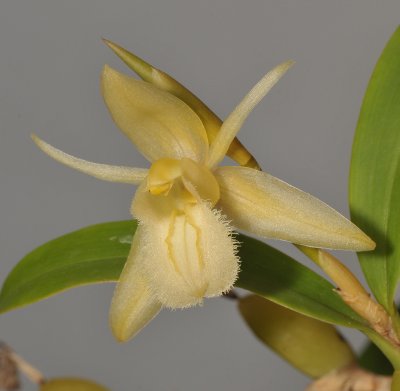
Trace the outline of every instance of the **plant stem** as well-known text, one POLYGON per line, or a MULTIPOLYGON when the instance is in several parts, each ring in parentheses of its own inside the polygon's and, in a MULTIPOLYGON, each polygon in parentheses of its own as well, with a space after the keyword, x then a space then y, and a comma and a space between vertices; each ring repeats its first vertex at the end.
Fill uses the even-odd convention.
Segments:
MULTIPOLYGON (((296 247, 321 268, 331 279, 338 287, 338 293, 346 304, 367 321, 372 329, 385 341, 393 347, 389 352, 387 348, 382 349, 381 344, 376 343, 386 355, 387 351, 391 356, 390 360, 395 362, 400 366, 400 341, 398 331, 398 320, 397 309, 395 314, 389 314, 384 307, 375 301, 362 285, 355 275, 339 260, 332 255, 320 249, 296 245, 296 247)), ((400 369, 397 365, 395 369, 400 369)))
POLYGON ((24 373, 29 380, 34 383, 40 385, 45 383, 45 378, 43 374, 29 363, 21 357, 14 352, 10 350, 10 356, 11 358, 15 363, 21 372, 24 373))
POLYGON ((389 341, 381 335, 372 330, 362 330, 372 342, 381 350, 391 363, 395 370, 400 370, 400 350, 389 341))
POLYGON ((6 352, 7 356, 24 375, 32 382, 38 385, 45 384, 45 378, 43 374, 24 359, 20 356, 15 353, 9 346, 4 343, 0 341, 0 348, 6 352))

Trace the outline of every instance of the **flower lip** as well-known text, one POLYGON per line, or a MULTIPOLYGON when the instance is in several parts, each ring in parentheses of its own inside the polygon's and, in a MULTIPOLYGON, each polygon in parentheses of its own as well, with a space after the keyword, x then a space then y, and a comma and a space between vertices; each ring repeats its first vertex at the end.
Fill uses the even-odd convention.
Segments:
POLYGON ((132 204, 132 212, 139 219, 143 236, 138 246, 142 247, 144 256, 140 261, 139 271, 147 281, 156 298, 165 306, 171 308, 186 308, 201 303, 205 297, 218 296, 232 287, 237 277, 239 266, 238 258, 236 254, 236 243, 231 233, 231 228, 224 217, 214 209, 209 208, 209 204, 201 201, 191 204, 186 202, 181 204, 179 208, 175 208, 167 198, 171 197, 153 196, 142 186, 137 191, 132 204))

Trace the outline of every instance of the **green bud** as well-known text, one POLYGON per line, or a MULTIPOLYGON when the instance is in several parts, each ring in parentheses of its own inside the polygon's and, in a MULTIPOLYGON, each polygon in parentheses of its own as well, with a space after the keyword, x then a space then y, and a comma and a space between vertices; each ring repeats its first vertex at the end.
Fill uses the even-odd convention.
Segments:
POLYGON ((40 391, 110 391, 106 388, 91 381, 86 380, 77 378, 56 378, 45 382, 44 384, 40 386, 40 391))
POLYGON ((313 378, 318 378, 333 370, 341 368, 355 362, 355 355, 348 344, 333 326, 292 311, 256 295, 251 295, 239 300, 239 309, 247 324, 259 339, 292 365, 307 375, 313 378))

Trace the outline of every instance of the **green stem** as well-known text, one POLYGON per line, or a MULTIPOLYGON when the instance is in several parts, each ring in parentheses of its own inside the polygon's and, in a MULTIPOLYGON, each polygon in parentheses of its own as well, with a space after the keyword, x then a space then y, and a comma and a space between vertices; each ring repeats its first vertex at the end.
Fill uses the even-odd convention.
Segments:
POLYGON ((393 366, 395 370, 400 370, 400 349, 396 347, 380 335, 374 331, 365 329, 367 330, 362 330, 368 337, 382 352, 386 356, 393 366))
POLYGON ((397 308, 394 302, 393 306, 393 310, 390 313, 390 314, 392 321, 394 330, 399 338, 400 340, 400 316, 397 308))

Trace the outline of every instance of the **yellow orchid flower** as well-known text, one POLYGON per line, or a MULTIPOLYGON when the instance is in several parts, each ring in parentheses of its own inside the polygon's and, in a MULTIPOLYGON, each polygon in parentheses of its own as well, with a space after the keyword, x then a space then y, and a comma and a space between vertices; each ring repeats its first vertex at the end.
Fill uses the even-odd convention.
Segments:
POLYGON ((238 245, 232 233, 232 227, 246 230, 262 237, 279 239, 307 246, 360 251, 373 249, 375 243, 346 218, 316 198, 268 174, 249 167, 232 166, 218 167, 246 118, 253 109, 291 66, 293 62, 285 62, 266 74, 244 98, 223 123, 210 144, 204 124, 196 112, 176 96, 146 81, 140 81, 122 74, 106 66, 102 74, 102 91, 105 102, 116 124, 151 163, 150 169, 143 169, 94 163, 71 156, 49 145, 36 136, 32 137, 40 149, 63 164, 100 179, 139 185, 132 202, 131 213, 139 222, 126 264, 116 288, 110 309, 110 322, 115 337, 121 341, 126 341, 140 331, 163 307, 182 308, 200 304, 204 298, 218 296, 232 288, 239 272, 238 245))

